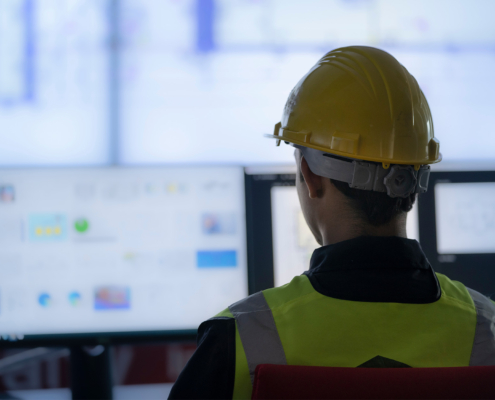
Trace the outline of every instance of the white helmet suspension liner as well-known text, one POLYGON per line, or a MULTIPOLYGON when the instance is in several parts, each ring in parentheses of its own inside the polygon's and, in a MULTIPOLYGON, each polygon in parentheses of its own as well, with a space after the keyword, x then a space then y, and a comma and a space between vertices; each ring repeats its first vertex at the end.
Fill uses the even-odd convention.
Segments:
POLYGON ((426 193, 429 179, 430 169, 430 165, 423 165, 416 171, 412 165, 402 165, 396 164, 392 165, 387 169, 383 168, 382 163, 369 162, 345 157, 337 156, 318 150, 307 147, 296 145, 292 145, 301 151, 311 170, 315 174, 324 177, 348 183, 350 187, 363 190, 370 190, 378 192, 386 192, 390 197, 394 198, 398 197, 405 198, 414 193, 426 193))

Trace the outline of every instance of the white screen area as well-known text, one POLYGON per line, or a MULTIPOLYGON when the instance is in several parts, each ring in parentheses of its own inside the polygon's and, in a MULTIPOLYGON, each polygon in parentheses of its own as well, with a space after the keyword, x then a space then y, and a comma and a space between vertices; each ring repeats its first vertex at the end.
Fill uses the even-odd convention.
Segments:
POLYGON ((416 78, 428 99, 433 115, 436 135, 440 141, 444 160, 475 159, 494 159, 495 136, 491 134, 495 121, 495 80, 492 75, 495 68, 495 25, 492 17, 495 13, 495 2, 491 0, 378 0, 360 1, 338 0, 182 0, 122 0, 121 34, 123 46, 121 58, 121 160, 126 163, 161 162, 197 162, 283 163, 292 161, 292 149, 288 146, 275 147, 274 142, 262 137, 263 133, 272 133, 274 125, 280 120, 287 97, 294 86, 327 51, 346 45, 372 45, 391 52, 416 78), (475 140, 467 140, 466 132, 476 132, 475 140))
POLYGON ((34 334, 195 329, 199 324, 247 295, 247 277, 245 237, 244 182, 242 167, 218 167, 184 168, 108 168, 52 170, 2 170, 0 174, 0 333, 34 334))
POLYGON ((439 254, 495 253, 495 182, 487 183, 440 183, 435 185, 435 204, 437 239, 437 250, 439 254))
MULTIPOLYGON (((309 269, 309 264, 312 253, 319 246, 306 223, 302 213, 296 189, 294 186, 274 186, 271 190, 272 214, 273 247, 274 255, 274 278, 275 286, 280 286, 291 281, 293 277, 302 274, 305 270, 309 269)), ((408 238, 412 239, 419 240, 418 212, 416 204, 408 214, 406 229, 408 238)))
POLYGON ((273 253, 274 261, 274 281, 276 288, 291 281, 293 277, 302 274, 305 270, 309 269, 309 261, 314 250, 320 246, 316 241, 307 224, 302 213, 296 189, 294 186, 275 186, 271 189, 272 223, 273 253))
POLYGON ((108 45, 109 37, 108 14, 109 0, 1 0, 0 8, 0 165, 102 164, 108 162, 109 150, 109 81, 110 71, 108 45))

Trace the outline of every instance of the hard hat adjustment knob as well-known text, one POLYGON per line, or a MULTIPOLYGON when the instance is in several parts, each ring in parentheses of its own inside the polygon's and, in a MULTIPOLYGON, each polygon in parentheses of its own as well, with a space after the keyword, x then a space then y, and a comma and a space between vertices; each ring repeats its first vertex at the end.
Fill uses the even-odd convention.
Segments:
POLYGON ((390 170, 390 171, 384 179, 384 184, 386 188, 388 196, 393 198, 398 197, 404 198, 414 193, 416 188, 417 182, 416 172, 412 166, 393 165, 390 170))

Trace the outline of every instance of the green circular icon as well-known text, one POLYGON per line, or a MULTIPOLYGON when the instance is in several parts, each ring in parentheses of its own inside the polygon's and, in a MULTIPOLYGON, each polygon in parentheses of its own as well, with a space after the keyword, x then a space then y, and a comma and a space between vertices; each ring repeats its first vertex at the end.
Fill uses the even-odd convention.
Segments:
POLYGON ((77 220, 76 219, 74 226, 76 231, 80 233, 83 233, 87 231, 89 227, 89 223, 86 219, 82 218, 77 220))

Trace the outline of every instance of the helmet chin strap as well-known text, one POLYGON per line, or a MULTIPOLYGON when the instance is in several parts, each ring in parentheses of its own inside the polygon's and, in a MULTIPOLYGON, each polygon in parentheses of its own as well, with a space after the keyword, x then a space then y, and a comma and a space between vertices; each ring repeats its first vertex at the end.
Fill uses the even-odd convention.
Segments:
POLYGON ((414 193, 426 193, 429 179, 430 169, 430 165, 423 165, 416 171, 412 165, 403 165, 395 164, 387 169, 383 168, 382 164, 358 160, 350 158, 337 156, 314 149, 297 145, 292 145, 296 148, 300 150, 308 163, 309 167, 314 174, 324 177, 348 183, 350 187, 363 190, 370 190, 378 192, 386 192, 389 197, 396 198, 405 198, 414 193))

